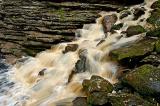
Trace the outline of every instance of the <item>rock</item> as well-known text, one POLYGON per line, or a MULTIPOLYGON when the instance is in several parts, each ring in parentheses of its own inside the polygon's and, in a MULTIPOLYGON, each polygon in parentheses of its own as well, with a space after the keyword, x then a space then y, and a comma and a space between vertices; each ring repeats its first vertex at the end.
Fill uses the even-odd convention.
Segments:
POLYGON ((115 30, 121 30, 119 29, 123 27, 123 23, 118 23, 120 24, 113 25, 111 29, 112 31, 115 30))
POLYGON ((156 29, 151 30, 146 33, 146 36, 151 37, 159 37, 160 39, 160 28, 156 28, 156 29))
POLYGON ((160 9, 158 9, 160 8, 156 9, 151 12, 151 16, 147 19, 147 22, 153 25, 154 26, 158 26, 159 28, 160 24, 160 9))
POLYGON ((112 59, 112 60, 120 62, 121 65, 126 65, 130 66, 131 64, 131 67, 139 63, 139 61, 151 53, 154 49, 155 40, 153 39, 147 38, 145 38, 129 46, 120 48, 115 50, 111 51, 110 55, 112 59))
POLYGON ((120 14, 120 19, 122 19, 128 16, 129 15, 131 15, 131 12, 129 10, 125 10, 120 13, 121 15, 120 14))
POLYGON ((116 22, 117 20, 117 16, 114 14, 105 16, 104 17, 102 21, 103 28, 105 33, 110 32, 112 27, 116 22))
POLYGON ((160 8, 160 1, 159 0, 155 2, 151 5, 152 10, 153 9, 160 8))
POLYGON ((78 48, 78 44, 69 44, 65 47, 65 51, 64 49, 63 53, 72 52, 76 51, 78 48))
POLYGON ((90 80, 84 80, 82 84, 83 88, 87 93, 88 94, 90 94, 94 92, 103 92, 108 93, 112 92, 113 88, 112 84, 103 78, 99 76, 95 75, 93 75, 90 80))
POLYGON ((157 106, 155 105, 154 105, 146 101, 140 97, 132 94, 122 93, 119 93, 115 94, 108 94, 108 104, 110 104, 110 106, 157 106))
POLYGON ((85 97, 78 97, 74 100, 73 100, 72 104, 73 102, 73 106, 88 106, 87 103, 87 98, 85 97))
POLYGON ((147 56, 143 59, 141 61, 142 64, 150 64, 155 66, 158 67, 160 63, 160 55, 158 54, 152 54, 148 56, 147 56))
MULTIPOLYGON (((87 97, 87 102, 89 105, 101 106, 101 105, 107 105, 108 106, 107 103, 108 102, 108 96, 107 96, 108 94, 107 92, 94 92, 90 94, 89 96, 87 97)), ((109 106, 110 106, 110 105, 109 106)))
POLYGON ((131 73, 126 74, 126 76, 122 78, 122 81, 123 83, 128 85, 132 87, 138 92, 142 95, 147 96, 159 97, 160 95, 160 68, 155 67, 151 65, 146 65, 148 64, 141 66, 137 68, 133 71, 129 72, 131 73))
POLYGON ((37 74, 40 76, 44 76, 45 72, 47 69, 43 69, 37 74))
POLYGON ((135 9, 133 15, 134 13, 134 19, 132 20, 136 20, 140 17, 145 14, 145 9, 143 8, 137 8, 135 9))
POLYGON ((126 31, 127 37, 130 37, 131 36, 140 34, 146 32, 146 31, 142 26, 138 25, 134 26, 129 26, 126 31))
POLYGON ((84 72, 89 68, 86 66, 90 66, 89 65, 87 61, 87 58, 84 56, 80 57, 80 60, 77 61, 75 65, 75 72, 78 73, 84 72))
POLYGON ((157 42, 156 40, 155 47, 155 51, 158 53, 160 53, 160 40, 158 40, 157 42))

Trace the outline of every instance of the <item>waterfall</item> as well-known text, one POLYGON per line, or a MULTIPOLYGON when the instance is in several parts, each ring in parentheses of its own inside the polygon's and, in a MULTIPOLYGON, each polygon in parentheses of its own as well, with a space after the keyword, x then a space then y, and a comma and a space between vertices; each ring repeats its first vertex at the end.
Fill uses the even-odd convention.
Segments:
POLYGON ((136 41, 142 39, 145 35, 145 33, 129 37, 126 37, 124 33, 121 32, 125 31, 131 25, 140 25, 145 26, 147 17, 149 17, 151 9, 150 6, 156 0, 146 0, 145 3, 129 7, 129 12, 130 10, 132 14, 127 17, 120 20, 120 14, 116 12, 104 12, 104 11, 100 13, 101 17, 97 19, 95 24, 90 24, 84 25, 82 29, 78 29, 76 33, 76 40, 72 42, 66 43, 62 43, 55 45, 49 50, 44 51, 36 55, 36 57, 24 57, 18 60, 16 64, 12 67, 7 67, 6 69, 11 71, 2 72, 6 70, 0 70, 0 78, 7 80, 7 84, 10 82, 14 83, 9 88, 9 85, 1 85, 1 90, 5 89, 5 92, 0 94, 0 106, 43 106, 66 105, 71 105, 71 101, 78 96, 85 96, 84 92, 83 92, 81 83, 85 79, 89 79, 93 75, 97 75, 101 76, 113 84, 117 82, 116 75, 118 68, 117 64, 111 61, 108 55, 109 55, 110 51, 135 42, 136 41), (124 23, 123 27, 119 30, 114 33, 107 32, 107 36, 103 31, 102 20, 104 16, 109 15, 113 15, 111 14, 116 14, 118 18, 116 24, 124 23), (133 9, 137 7, 142 7, 146 9, 145 14, 141 16, 138 20, 133 20, 133 9))

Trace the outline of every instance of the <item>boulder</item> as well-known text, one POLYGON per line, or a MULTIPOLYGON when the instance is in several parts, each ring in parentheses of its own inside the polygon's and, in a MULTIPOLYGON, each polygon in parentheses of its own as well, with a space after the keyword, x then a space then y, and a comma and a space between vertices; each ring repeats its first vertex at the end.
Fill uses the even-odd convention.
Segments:
POLYGON ((145 9, 143 8, 135 8, 133 15, 134 13, 134 20, 136 20, 140 17, 145 14, 145 9))
POLYGON ((122 19, 128 16, 129 15, 131 15, 131 12, 129 10, 125 10, 121 12, 120 13, 120 19, 122 19))
POLYGON ((138 25, 134 26, 129 26, 126 31, 127 37, 130 37, 131 36, 140 34, 146 32, 146 31, 142 26, 138 25))
POLYGON ((160 8, 156 9, 152 11, 150 16, 147 20, 147 22, 153 25, 154 26, 158 26, 159 28, 160 24, 160 8))
POLYGON ((125 65, 126 67, 126 65, 130 66, 131 64, 131 67, 139 63, 140 60, 147 56, 153 51, 154 51, 154 49, 155 39, 145 38, 141 40, 137 42, 136 42, 133 44, 129 46, 127 46, 111 51, 111 53, 109 54, 112 60, 114 61, 118 61, 121 65, 125 65))
POLYGON ((120 24, 116 24, 111 27, 111 30, 114 31, 115 30, 119 30, 123 27, 123 23, 118 23, 120 24))
POLYGON ((160 68, 155 67, 151 65, 146 65, 148 64, 141 66, 132 71, 122 78, 122 80, 123 84, 128 85, 132 87, 138 92, 142 95, 144 96, 148 96, 159 97, 160 95, 160 68))
POLYGON ((105 33, 110 32, 112 27, 116 22, 118 18, 117 17, 115 14, 110 15, 104 16, 103 20, 102 21, 103 28, 105 33))
POLYGON ((84 80, 82 84, 83 88, 87 94, 91 94, 93 92, 103 92, 108 93, 112 92, 113 88, 112 84, 103 78, 99 76, 95 75, 93 75, 90 80, 84 80))

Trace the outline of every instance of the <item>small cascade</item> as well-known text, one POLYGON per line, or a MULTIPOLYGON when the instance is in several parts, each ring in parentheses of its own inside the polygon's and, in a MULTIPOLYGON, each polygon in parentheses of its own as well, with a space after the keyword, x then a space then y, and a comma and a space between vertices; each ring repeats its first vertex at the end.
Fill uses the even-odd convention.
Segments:
POLYGON ((111 61, 109 57, 109 53, 113 50, 130 44, 142 39, 145 35, 145 33, 129 37, 126 37, 125 33, 123 33, 129 26, 134 25, 140 25, 145 26, 147 17, 149 17, 151 9, 150 8, 151 4, 156 0, 146 0, 145 3, 133 6, 127 9, 132 12, 129 16, 122 19, 120 19, 120 13, 114 12, 100 12, 101 17, 97 19, 95 24, 88 24, 83 26, 83 29, 78 29, 76 33, 76 40, 72 42, 66 43, 62 43, 55 45, 49 50, 44 51, 40 53, 35 57, 24 57, 18 60, 16 64, 11 68, 5 65, 6 69, 0 69, 0 79, 8 82, 0 82, 1 90, 6 89, 0 95, 1 100, 0 105, 3 106, 51 106, 58 105, 62 106, 66 104, 70 106, 72 102, 72 100, 78 96, 85 96, 82 90, 82 82, 84 79, 88 79, 93 75, 97 75, 101 76, 113 84, 117 82, 116 75, 118 68, 117 64, 111 61), (123 27, 117 30, 113 33, 112 32, 104 33, 102 22, 103 17, 107 16, 108 15, 115 14, 118 18, 115 24, 123 23, 123 27), (133 15, 134 9, 140 7, 145 8, 145 13, 141 17, 136 20, 133 20, 134 16, 133 15))

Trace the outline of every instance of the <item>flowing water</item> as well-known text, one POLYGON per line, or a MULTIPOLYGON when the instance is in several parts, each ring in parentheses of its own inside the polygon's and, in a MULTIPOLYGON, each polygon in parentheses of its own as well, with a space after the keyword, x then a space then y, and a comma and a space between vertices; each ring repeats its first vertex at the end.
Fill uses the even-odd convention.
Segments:
POLYGON ((72 100, 78 96, 85 96, 85 94, 83 93, 81 84, 84 79, 89 79, 93 75, 98 75, 103 77, 112 83, 117 82, 116 75, 118 68, 117 64, 109 60, 109 52, 113 50, 132 43, 143 38, 145 34, 136 35, 131 37, 126 37, 122 32, 126 30, 130 25, 140 25, 144 26, 146 23, 146 18, 149 17, 151 9, 150 8, 151 4, 156 0, 146 0, 146 2, 142 4, 133 6, 128 9, 133 13, 127 17, 123 19, 118 19, 116 24, 120 23, 124 23, 123 27, 119 30, 118 30, 113 34, 108 32, 107 37, 103 31, 102 22, 102 18, 106 15, 116 14, 119 18, 120 14, 115 12, 101 12, 102 17, 98 18, 95 24, 90 24, 84 25, 83 29, 77 30, 76 35, 76 40, 72 42, 66 43, 62 43, 55 45, 49 50, 44 51, 40 53, 35 57, 24 57, 18 60, 17 63, 12 67, 7 66, 9 65, 1 65, 0 73, 0 80, 1 80, 0 84, 1 88, 0 93, 0 106, 52 106, 56 105, 61 106, 68 105, 72 105, 72 100), (145 14, 138 19, 133 21, 133 16, 134 8, 138 7, 144 7, 146 11, 145 10, 145 14), (77 44, 78 46, 77 50, 64 53, 66 46, 72 44, 77 44), (80 72, 76 72, 76 67, 77 61, 85 59, 84 66, 80 72), (4 66, 4 70, 1 66, 4 66))

